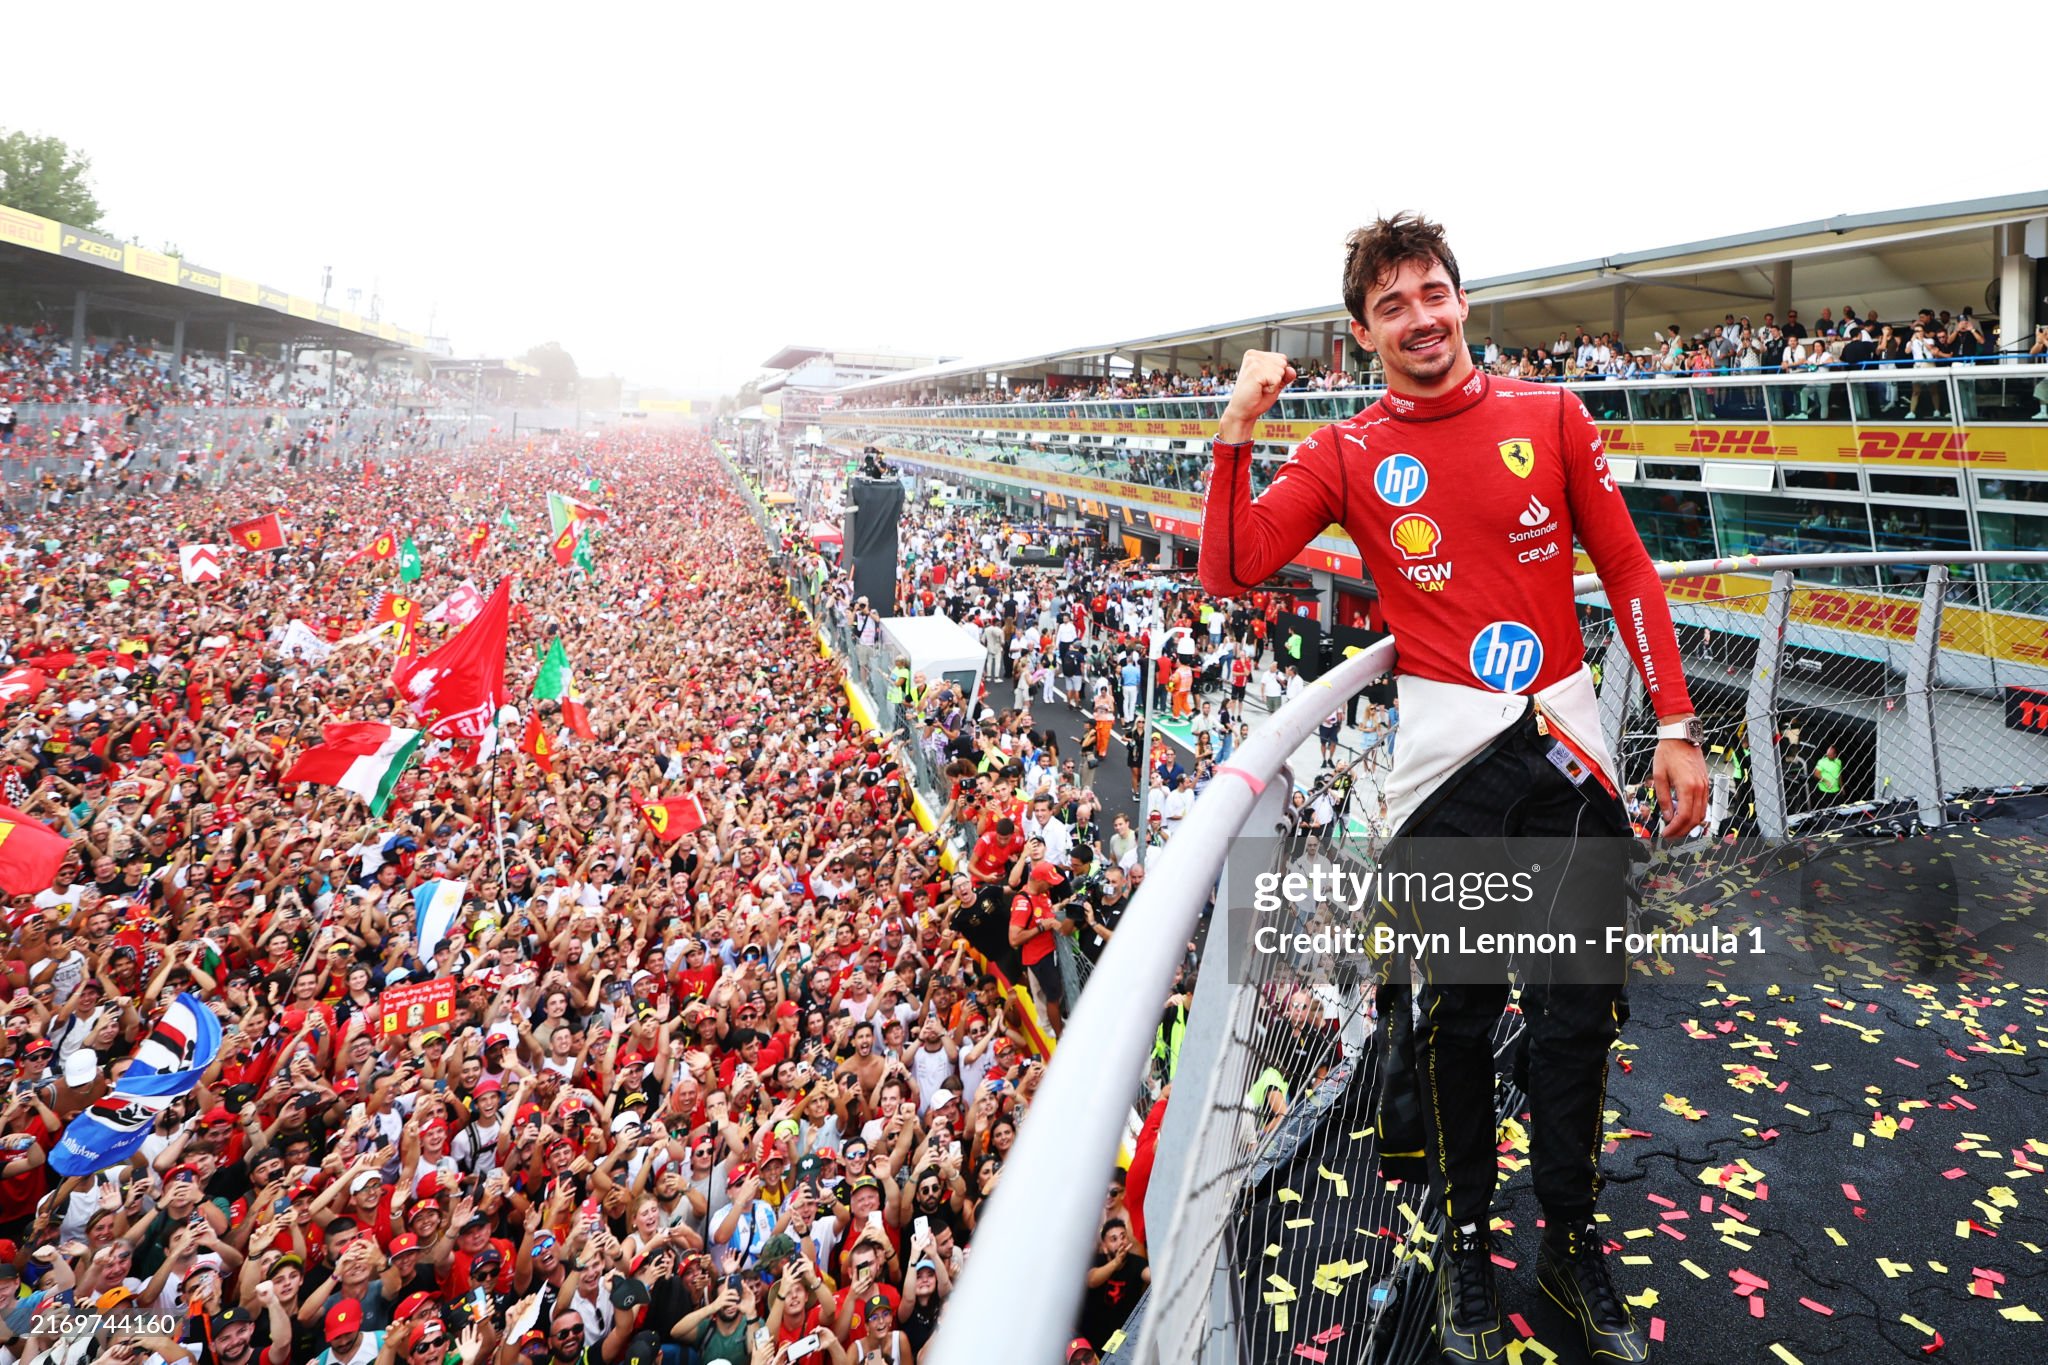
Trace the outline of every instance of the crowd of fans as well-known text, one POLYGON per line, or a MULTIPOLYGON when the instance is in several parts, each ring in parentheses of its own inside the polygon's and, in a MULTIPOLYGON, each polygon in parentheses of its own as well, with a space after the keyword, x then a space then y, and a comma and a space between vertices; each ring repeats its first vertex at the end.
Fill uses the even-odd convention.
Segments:
MULTIPOLYGON (((741 498, 700 442, 661 434, 434 451, 424 429, 382 433, 374 463, 315 447, 293 467, 267 457, 215 486, 163 474, 25 508, 11 520, 5 666, 36 664, 49 686, 0 713, 5 801, 73 842, 52 886, 7 902, 0 1217, 4 1350, 23 1363, 49 1350, 253 1365, 494 1360, 495 1364, 909 1359, 928 1342, 1040 1076, 1045 1027, 964 940, 991 878, 1032 908, 1060 884, 1005 843, 954 878, 903 793, 901 748, 856 723, 810 622, 791 607, 741 498), (355 796, 282 778, 331 721, 406 719, 392 689, 389 634, 358 641, 386 591, 434 602, 515 575, 507 677, 521 713, 496 754, 431 742, 376 817, 355 796), (226 1038, 197 1088, 169 1106, 131 1161, 59 1179, 48 1156, 180 991, 216 1014, 226 1038), (177 547, 274 508, 283 511, 288 547, 230 558, 218 583, 185 584, 177 547), (580 568, 555 564, 539 490, 557 486, 609 511, 580 568), (529 701, 543 646, 564 643, 594 738, 581 738, 560 703, 529 701), (385 992, 445 976, 456 982, 451 1017, 431 1028, 383 1014, 385 992), (464 883, 452 930, 425 954, 415 891, 435 879, 464 883), (425 565, 417 583, 361 553, 381 532, 410 535, 425 565), (703 825, 669 842, 644 803, 691 795, 703 825), (286 652, 309 629, 330 647, 286 652)), ((1107 1232, 1074 1360, 1087 1360, 1135 1301, 1145 1266, 1126 1230, 1107 1232)), ((1108 1214, 1121 1218, 1121 1182, 1103 1172, 1108 1214)))
POLYGON ((0 326, 0 404, 16 407, 43 403, 106 406, 154 411, 167 406, 313 408, 387 405, 404 400, 443 402, 461 398, 443 383, 429 382, 401 370, 373 366, 358 357, 336 358, 336 364, 288 365, 278 359, 241 351, 229 356, 187 346, 175 367, 171 346, 158 340, 89 337, 83 355, 74 359, 70 334, 40 324, 0 326))
MULTIPOLYGON (((1827 306, 1809 326, 1793 308, 1782 324, 1769 312, 1759 321, 1729 313, 1721 324, 1686 333, 1674 322, 1632 348, 1613 332, 1561 331, 1553 342, 1502 345, 1485 336, 1480 363, 1492 374, 1537 382, 1670 378, 1723 373, 1797 373, 1823 369, 1934 366, 1973 362, 2002 353, 1998 324, 1977 319, 1971 307, 1953 315, 1948 309, 1921 308, 1911 321, 1883 322, 1873 311, 1843 305, 1839 317, 1827 306)), ((881 401, 865 398, 849 406, 891 408, 1226 396, 1234 385, 1235 369, 1204 365, 1193 375, 1159 370, 1105 378, 1080 377, 959 393, 926 390, 881 401)), ((1367 354, 1358 370, 1332 366, 1320 358, 1295 359, 1298 376, 1290 391, 1319 392, 1383 386, 1379 358, 1367 354)), ((2048 325, 2017 347, 2037 359, 2048 353, 2048 325)))

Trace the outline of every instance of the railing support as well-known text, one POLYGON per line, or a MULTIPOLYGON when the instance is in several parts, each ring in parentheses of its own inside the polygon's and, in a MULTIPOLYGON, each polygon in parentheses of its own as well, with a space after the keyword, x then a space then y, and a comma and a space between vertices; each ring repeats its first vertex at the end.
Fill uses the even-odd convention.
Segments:
POLYGON ((1781 756, 1776 740, 1777 686, 1793 582, 1793 572, 1783 568, 1773 574, 1745 709, 1752 788, 1758 831, 1765 839, 1780 840, 1786 835, 1786 815, 1781 756))
POLYGON ((1905 701, 1909 732, 1907 746, 1922 825, 1933 829, 1943 824, 1944 803, 1933 701, 1942 612, 1949 573, 1945 565, 1935 565, 1929 570, 1908 662, 1905 701))

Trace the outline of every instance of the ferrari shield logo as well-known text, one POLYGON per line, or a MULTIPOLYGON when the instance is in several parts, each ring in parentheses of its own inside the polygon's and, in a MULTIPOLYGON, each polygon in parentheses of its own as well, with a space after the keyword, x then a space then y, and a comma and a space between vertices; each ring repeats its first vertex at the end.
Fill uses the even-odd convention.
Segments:
POLYGON ((1515 438, 1498 443, 1498 450, 1505 466, 1518 477, 1527 478, 1533 469, 1535 453, 1533 443, 1529 438, 1515 438))
POLYGON ((643 811, 657 833, 666 833, 669 812, 665 806, 657 803, 643 806, 643 811))
POLYGON ((261 531, 252 530, 245 533, 245 540, 252 548, 260 545, 262 538, 261 531))

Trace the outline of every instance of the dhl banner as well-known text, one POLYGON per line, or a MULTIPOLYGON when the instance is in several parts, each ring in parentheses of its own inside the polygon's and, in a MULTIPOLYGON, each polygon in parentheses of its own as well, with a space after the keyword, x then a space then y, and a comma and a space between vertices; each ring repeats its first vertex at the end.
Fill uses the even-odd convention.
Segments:
MULTIPOLYGON (((1627 457, 1660 457, 1857 464, 1913 468, 1957 467, 2004 468, 2022 471, 2048 471, 2048 429, 2021 426, 1975 427, 1788 423, 1702 426, 1677 423, 1629 423, 1600 425, 1600 434, 1610 454, 1627 457)), ((1213 433, 1214 419, 1195 420, 1021 419, 998 419, 994 427, 1027 437, 1058 432, 1207 441, 1213 433)), ((1263 443, 1296 444, 1328 424, 1321 421, 1262 421, 1250 439, 1263 443)), ((974 429, 951 417, 889 415, 887 425, 950 431, 987 428, 989 419, 979 419, 974 429)))

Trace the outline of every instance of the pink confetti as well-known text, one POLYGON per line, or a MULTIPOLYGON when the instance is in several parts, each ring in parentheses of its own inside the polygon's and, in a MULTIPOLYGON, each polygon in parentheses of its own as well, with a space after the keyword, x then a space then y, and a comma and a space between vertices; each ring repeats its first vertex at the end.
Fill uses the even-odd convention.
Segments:
POLYGON ((1676 1202, 1670 1198, 1654 1193, 1646 1195, 1647 1200, 1667 1209, 1676 1208, 1676 1202))
POLYGON ((1517 1262, 1498 1253, 1492 1253, 1491 1260, 1500 1268, 1513 1271, 1517 1268, 1517 1262))
POLYGON ((1964 1176, 1968 1173, 1962 1168, 1952 1168, 1942 1173, 1945 1179, 1954 1180, 1964 1176))
POLYGON ((1660 1222, 1657 1226, 1658 1230, 1682 1242, 1686 1240, 1686 1235, 1678 1230, 1670 1224, 1660 1222))
POLYGON ((1327 1352, 1316 1347, 1304 1343, 1295 1345, 1294 1354, 1320 1365, 1327 1361, 1327 1352))
POLYGON ((1662 1342, 1664 1338, 1665 1323, 1661 1317, 1652 1317, 1649 1324, 1648 1333, 1651 1340, 1657 1342, 1662 1342))
POLYGON ((1753 1193, 1758 1201, 1768 1201, 1770 1189, 1768 1182, 1759 1182, 1753 1188, 1753 1193))
POLYGON ((1533 1332, 1522 1315, 1516 1313, 1509 1316, 1509 1321, 1520 1337, 1527 1339, 1533 1337, 1533 1332))
POLYGON ((1977 1106, 1965 1099, 1960 1095, 1953 1095, 1952 1102, 1968 1110, 1975 1111, 1977 1106))
POLYGON ((1673 1210, 1665 1211, 1660 1215, 1661 1219, 1667 1221, 1675 1221, 1688 1219, 1691 1215, 1683 1210, 1673 1210))
POLYGON ((1895 1062, 1903 1066, 1913 1069, 1920 1069, 1920 1064, 1911 1061, 1902 1057, 1894 1057, 1895 1062))
POLYGON ((1748 1215, 1724 1202, 1718 1206, 1718 1211, 1741 1222, 1748 1222, 1748 1215))
POLYGON ((1704 1194, 1700 1196, 1700 1212, 1713 1212, 1715 1200, 1712 1195, 1704 1194))
POLYGON ((1753 1318, 1763 1318, 1765 1314, 1765 1304, 1762 1294, 1756 1294, 1749 1298, 1750 1313, 1753 1318))
POLYGON ((1852 1203, 1862 1203, 1861 1198, 1854 1184, 1842 1183, 1841 1188, 1846 1198, 1852 1203))
POLYGON ((1982 1268, 1973 1268, 1972 1277, 1984 1279, 2003 1285, 2006 1281, 2006 1277, 2001 1273, 1993 1270, 1982 1268))
POLYGON ((1833 1310, 1826 1305, 1807 1298, 1803 1297, 1798 1300, 1801 1305, 1818 1314, 1825 1316, 1833 1316, 1833 1310))
POLYGON ((1745 1284, 1758 1289, 1769 1289, 1769 1283, 1766 1279, 1740 1267, 1728 1271, 1730 1278, 1739 1284, 1745 1284))

